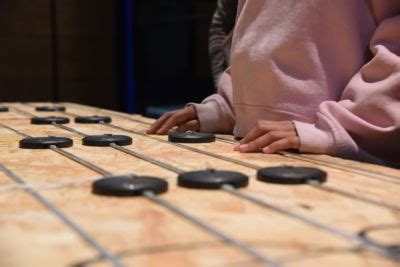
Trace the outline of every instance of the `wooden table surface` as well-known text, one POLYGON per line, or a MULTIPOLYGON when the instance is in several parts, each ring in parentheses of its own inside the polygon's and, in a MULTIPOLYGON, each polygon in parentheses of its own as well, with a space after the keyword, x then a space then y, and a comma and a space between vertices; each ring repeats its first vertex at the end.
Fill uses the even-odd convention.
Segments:
MULTIPOLYGON (((355 237, 362 231, 370 227, 385 227, 381 230, 369 232, 368 237, 384 248, 400 244, 400 170, 331 157, 326 155, 301 155, 297 154, 267 155, 259 153, 241 154, 233 151, 233 144, 219 140, 213 143, 188 145, 202 150, 264 167, 284 165, 316 167, 328 172, 328 181, 320 186, 266 184, 255 179, 256 170, 159 141, 149 137, 99 124, 74 124, 73 115, 111 115, 113 125, 142 132, 148 127, 145 123, 153 120, 137 115, 131 115, 70 103, 61 103, 67 108, 67 112, 35 112, 35 106, 51 103, 1 103, 10 108, 9 112, 0 113, 0 123, 31 136, 62 136, 74 139, 74 146, 65 150, 95 164, 116 175, 131 173, 155 176, 165 179, 169 184, 169 191, 159 197, 212 225, 230 237, 250 246, 284 266, 400 266, 400 261, 350 240, 320 229, 310 224, 272 209, 265 208, 221 190, 200 190, 177 187, 176 173, 109 147, 88 147, 81 144, 82 136, 51 125, 31 125, 29 112, 37 116, 63 116, 73 118, 68 126, 86 134, 116 133, 131 136, 134 142, 128 149, 177 167, 186 171, 210 168, 237 171, 249 175, 250 183, 245 189, 239 189, 275 206, 329 226, 355 237), (328 188, 340 190, 352 196, 329 191, 328 188), (359 196, 364 199, 356 199, 352 195, 359 196)), ((32 150, 19 148, 20 135, 3 126, 0 130, 0 163, 19 177, 89 235, 125 266, 263 266, 262 262, 159 205, 142 196, 124 198, 99 196, 91 193, 91 181, 102 176, 94 171, 51 150, 32 150)), ((0 266, 112 266, 113 262, 99 258, 98 252, 64 222, 14 181, 4 172, 0 172, 0 266)), ((166 141, 167 136, 155 136, 166 141)), ((232 136, 222 136, 228 140, 232 136)))

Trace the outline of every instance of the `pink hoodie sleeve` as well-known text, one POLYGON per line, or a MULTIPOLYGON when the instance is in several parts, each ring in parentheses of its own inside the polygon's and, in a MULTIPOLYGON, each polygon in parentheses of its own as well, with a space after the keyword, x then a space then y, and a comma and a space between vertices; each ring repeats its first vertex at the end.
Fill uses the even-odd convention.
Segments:
POLYGON ((383 163, 400 163, 400 26, 400 14, 395 16, 387 17, 380 22, 370 42, 370 48, 373 54, 373 59, 361 68, 359 72, 355 74, 346 87, 339 102, 328 101, 320 104, 316 124, 312 124, 295 121, 296 128, 301 142, 300 152, 329 154, 383 163))
POLYGON ((235 123, 235 119, 232 104, 232 84, 230 72, 230 69, 227 69, 221 76, 218 83, 218 93, 207 97, 201 104, 189 103, 195 107, 200 124, 200 130, 203 132, 226 133, 232 132, 235 123))

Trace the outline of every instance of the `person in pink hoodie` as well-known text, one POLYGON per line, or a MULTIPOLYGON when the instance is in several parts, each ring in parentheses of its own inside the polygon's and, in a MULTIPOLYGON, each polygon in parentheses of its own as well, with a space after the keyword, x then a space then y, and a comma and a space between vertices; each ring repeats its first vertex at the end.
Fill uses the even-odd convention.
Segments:
POLYGON ((231 67, 219 78, 218 93, 208 97, 200 104, 191 103, 183 109, 164 114, 148 130, 148 134, 165 134, 176 125, 181 130, 192 130, 219 133, 230 133, 243 138, 235 149, 241 152, 255 152, 274 153, 282 150, 297 149, 301 152, 327 154, 382 164, 395 165, 400 164, 400 0, 337 0, 333 1, 319 0, 239 0, 231 54, 231 67))

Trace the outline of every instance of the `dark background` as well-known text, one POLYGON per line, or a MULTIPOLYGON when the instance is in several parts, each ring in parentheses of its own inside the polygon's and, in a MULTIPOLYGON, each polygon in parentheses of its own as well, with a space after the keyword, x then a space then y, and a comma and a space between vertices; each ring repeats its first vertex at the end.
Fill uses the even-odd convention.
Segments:
POLYGON ((213 92, 207 49, 209 25, 217 0, 64 0, 0 0, 0 101, 66 101, 125 111, 144 113, 148 106, 183 104, 190 101, 199 101, 213 92), (127 56, 126 42, 127 37, 126 30, 132 28, 130 35, 133 39, 133 57, 127 56), (133 81, 134 94, 127 92, 126 79, 133 81), (126 59, 132 60, 133 69, 132 73, 126 71, 126 59), (127 3, 132 5, 127 13, 127 3))

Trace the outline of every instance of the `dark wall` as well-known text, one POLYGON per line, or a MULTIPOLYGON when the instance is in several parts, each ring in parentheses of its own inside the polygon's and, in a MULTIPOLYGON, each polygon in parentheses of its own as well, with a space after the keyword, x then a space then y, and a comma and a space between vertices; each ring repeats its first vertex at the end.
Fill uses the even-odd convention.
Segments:
POLYGON ((60 67, 59 86, 60 90, 59 97, 62 101, 79 102, 92 105, 112 108, 116 108, 118 104, 117 98, 116 77, 116 12, 114 4, 115 1, 105 0, 61 0, 58 7, 59 13, 59 55, 60 67))
POLYGON ((11 0, 2 0, 0 4, 0 97, 2 101, 33 100, 47 100, 52 93, 51 86, 51 57, 49 1, 36 1, 36 5, 32 5, 30 0, 19 1, 11 0))
POLYGON ((58 91, 53 79, 54 73, 51 18, 51 0, 0 0, 0 101, 51 101, 57 98, 61 101, 70 101, 111 108, 116 108, 118 103, 116 89, 116 55, 115 20, 116 13, 114 1, 104 0, 58 0, 57 13, 58 49, 56 57, 59 65, 58 74, 58 91))
POLYGON ((137 83, 137 95, 138 101, 137 105, 139 112, 143 112, 145 107, 149 105, 167 105, 182 104, 192 101, 200 101, 214 91, 209 65, 208 54, 208 29, 216 4, 216 0, 196 0, 174 1, 146 0, 148 1, 137 1, 134 8, 135 48, 135 60, 137 83))
MULTIPOLYGON (((0 101, 68 101, 114 109, 124 110, 124 92, 123 5, 121 0, 0 0, 0 101), (53 14, 57 14, 56 24, 52 24, 53 14), (50 3, 57 3, 56 12, 50 3)), ((148 105, 155 105, 183 104, 189 101, 198 101, 213 92, 207 51, 208 28, 217 0, 133 0, 134 73, 136 88, 136 98, 128 101, 134 101, 138 112, 143 112, 148 105)))

